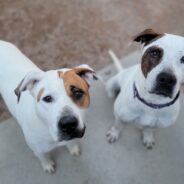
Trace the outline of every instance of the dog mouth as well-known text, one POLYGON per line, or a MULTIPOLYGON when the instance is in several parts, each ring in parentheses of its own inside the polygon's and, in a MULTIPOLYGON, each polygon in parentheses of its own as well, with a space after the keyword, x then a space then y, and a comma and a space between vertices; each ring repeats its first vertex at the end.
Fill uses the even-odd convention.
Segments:
POLYGON ((82 138, 84 136, 86 127, 84 125, 84 128, 79 130, 76 130, 69 134, 69 133, 64 132, 60 132, 58 135, 58 142, 67 141, 77 138, 82 138))
POLYGON ((170 95, 164 92, 157 92, 156 94, 161 96, 166 97, 172 98, 172 95, 170 95))
POLYGON ((173 97, 173 93, 177 82, 177 80, 174 74, 167 72, 161 72, 156 78, 155 85, 153 91, 151 93, 164 97, 168 98, 172 98, 173 97))
POLYGON ((161 96, 167 98, 171 98, 172 100, 173 94, 173 90, 169 89, 158 89, 156 88, 155 90, 148 92, 151 94, 153 94, 161 96))
POLYGON ((58 137, 59 141, 66 141, 76 138, 82 138, 84 136, 85 130, 85 125, 82 123, 80 123, 79 118, 72 114, 73 115, 69 114, 68 116, 68 114, 63 116, 59 119, 58 124, 58 137))

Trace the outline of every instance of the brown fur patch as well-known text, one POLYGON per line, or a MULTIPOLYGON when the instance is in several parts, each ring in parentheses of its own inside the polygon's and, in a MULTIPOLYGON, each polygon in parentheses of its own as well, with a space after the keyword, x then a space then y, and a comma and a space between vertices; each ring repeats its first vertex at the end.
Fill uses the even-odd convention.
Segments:
POLYGON ((144 43, 144 47, 145 46, 160 38, 164 36, 164 34, 162 33, 158 33, 160 32, 155 31, 152 29, 146 29, 140 33, 133 38, 134 41, 144 43))
POLYGON ((87 69, 80 70, 82 69, 78 68, 75 68, 68 71, 67 71, 61 75, 59 75, 63 80, 65 89, 68 95, 76 105, 82 108, 87 108, 89 106, 90 102, 89 90, 89 86, 87 82, 81 77, 78 74, 79 70, 81 72, 87 69), (78 100, 74 97, 72 92, 71 89, 72 85, 73 86, 83 91, 84 93, 84 94, 82 98, 78 100))
POLYGON ((165 35, 164 34, 160 35, 159 35, 153 39, 152 39, 143 45, 146 46, 149 44, 150 44, 155 41, 159 39, 165 35))
POLYGON ((84 75, 86 74, 84 73, 90 72, 91 73, 95 73, 89 69, 85 68, 75 68, 72 70, 74 70, 76 74, 82 77, 84 75))
POLYGON ((147 49, 142 57, 141 68, 143 73, 146 78, 148 74, 148 73, 161 62, 163 55, 163 49, 156 47, 151 47, 147 49), (160 52, 160 56, 158 57, 153 57, 151 54, 151 53, 154 49, 160 52))
POLYGON ((44 91, 44 88, 42 88, 38 93, 37 98, 37 102, 39 102, 44 91))

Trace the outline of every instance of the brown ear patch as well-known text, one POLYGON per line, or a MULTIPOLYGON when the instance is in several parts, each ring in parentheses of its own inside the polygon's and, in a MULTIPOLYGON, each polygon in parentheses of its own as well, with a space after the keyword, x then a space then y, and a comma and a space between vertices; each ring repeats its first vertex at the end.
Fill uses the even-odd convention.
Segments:
POLYGON ((37 102, 39 102, 44 91, 44 88, 40 89, 40 91, 38 93, 37 98, 37 102))
POLYGON ((62 71, 58 71, 58 75, 61 79, 64 73, 62 71))
POLYGON ((163 49, 162 49, 158 47, 152 46, 154 47, 151 47, 147 49, 142 57, 141 68, 143 73, 145 77, 146 78, 149 72, 160 63, 161 63, 163 56, 163 51, 164 53, 163 49))
POLYGON ((81 77, 84 77, 86 75, 84 74, 88 72, 91 73, 95 73, 91 70, 86 68, 74 68, 73 71, 74 69, 75 73, 81 77))
POLYGON ((164 36, 164 34, 162 33, 160 33, 152 29, 145 29, 145 30, 135 36, 134 35, 133 41, 137 42, 141 42, 145 46, 160 38, 164 36))
POLYGON ((67 71, 61 75, 59 75, 63 80, 64 86, 66 91, 68 95, 72 100, 75 104, 81 108, 87 108, 89 106, 90 102, 89 90, 89 86, 87 82, 76 73, 80 70, 77 68, 75 68, 68 71, 67 71), (76 99, 72 91, 72 87, 75 87, 79 89, 85 93, 81 99, 76 99))

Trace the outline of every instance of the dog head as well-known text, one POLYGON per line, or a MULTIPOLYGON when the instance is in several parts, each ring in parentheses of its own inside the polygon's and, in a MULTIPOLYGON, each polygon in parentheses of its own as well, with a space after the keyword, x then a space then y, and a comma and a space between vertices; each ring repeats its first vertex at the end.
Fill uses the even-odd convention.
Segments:
POLYGON ((183 37, 165 33, 163 34, 155 31, 151 29, 147 29, 142 32, 136 36, 135 35, 134 41, 142 43, 142 55, 141 68, 144 86, 149 93, 165 97, 174 98, 180 89, 181 83, 183 82, 184 60, 184 39, 183 37))
POLYGON ((29 90, 34 99, 35 103, 36 112, 38 116, 48 127, 50 133, 52 137, 55 141, 66 141, 75 138, 79 138, 83 136, 85 131, 85 126, 82 119, 82 113, 84 109, 88 108, 90 101, 89 89, 90 85, 90 81, 98 79, 93 69, 86 65, 81 65, 71 69, 67 69, 55 70, 44 72, 32 72, 27 74, 15 90, 18 100, 21 104, 21 93, 26 90, 29 90))

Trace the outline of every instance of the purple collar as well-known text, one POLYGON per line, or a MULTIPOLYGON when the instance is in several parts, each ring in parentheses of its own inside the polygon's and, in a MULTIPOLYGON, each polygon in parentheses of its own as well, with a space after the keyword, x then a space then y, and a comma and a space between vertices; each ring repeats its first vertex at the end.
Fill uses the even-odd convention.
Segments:
POLYGON ((146 105, 154 109, 159 109, 167 107, 174 104, 178 98, 180 94, 180 91, 179 91, 174 99, 170 102, 163 104, 155 104, 148 102, 144 99, 141 97, 140 96, 136 87, 135 83, 133 84, 134 98, 136 98, 146 105))

